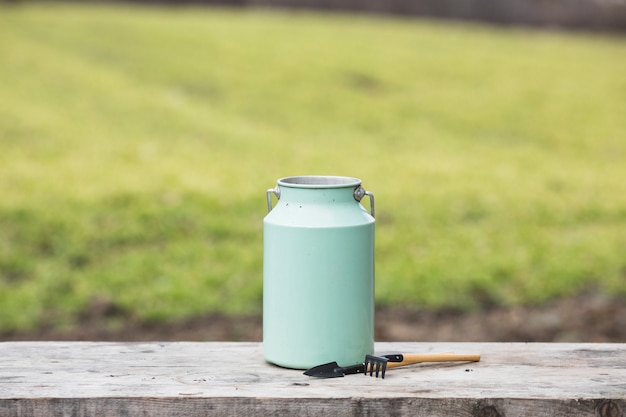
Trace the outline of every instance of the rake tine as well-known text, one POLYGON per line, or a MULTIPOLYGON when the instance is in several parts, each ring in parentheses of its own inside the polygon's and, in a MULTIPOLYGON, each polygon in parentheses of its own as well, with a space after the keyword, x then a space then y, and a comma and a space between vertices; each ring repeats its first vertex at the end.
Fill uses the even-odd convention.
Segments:
POLYGON ((388 358, 371 355, 366 355, 365 362, 365 373, 366 375, 369 368, 369 375, 373 376, 375 371, 375 376, 377 379, 380 373, 382 379, 384 379, 386 371, 387 366, 388 358))

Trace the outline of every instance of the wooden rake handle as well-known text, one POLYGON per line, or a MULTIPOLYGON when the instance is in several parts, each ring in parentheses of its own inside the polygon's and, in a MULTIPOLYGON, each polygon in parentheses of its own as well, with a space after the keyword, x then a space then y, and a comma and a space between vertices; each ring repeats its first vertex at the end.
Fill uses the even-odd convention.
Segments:
POLYGON ((476 354, 463 354, 441 353, 436 353, 432 354, 403 354, 404 360, 401 362, 387 362, 387 369, 425 362, 445 362, 462 361, 475 362, 480 361, 480 355, 476 354))

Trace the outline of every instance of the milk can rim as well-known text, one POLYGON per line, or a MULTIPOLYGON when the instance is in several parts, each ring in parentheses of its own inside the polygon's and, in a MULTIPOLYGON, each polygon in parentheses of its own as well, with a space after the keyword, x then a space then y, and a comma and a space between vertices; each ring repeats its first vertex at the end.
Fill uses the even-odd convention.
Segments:
POLYGON ((356 187, 361 184, 361 180, 353 177, 337 176, 308 175, 310 176, 295 176, 285 177, 278 180, 277 185, 294 188, 333 188, 356 187))

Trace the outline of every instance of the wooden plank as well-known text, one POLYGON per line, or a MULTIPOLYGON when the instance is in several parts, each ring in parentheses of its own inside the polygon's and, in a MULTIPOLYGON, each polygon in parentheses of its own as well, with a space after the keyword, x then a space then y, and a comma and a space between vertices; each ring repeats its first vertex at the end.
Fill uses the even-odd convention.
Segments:
POLYGON ((483 359, 479 363, 425 364, 389 370, 384 380, 358 375, 332 379, 317 379, 304 376, 301 371, 279 368, 263 361, 261 343, 178 342, 166 343, 21 342, 0 342, 0 417, 27 416, 140 416, 271 415, 291 414, 301 416, 402 416, 581 416, 626 417, 626 344, 535 344, 513 343, 376 343, 377 353, 404 352, 435 352, 480 353, 483 359))

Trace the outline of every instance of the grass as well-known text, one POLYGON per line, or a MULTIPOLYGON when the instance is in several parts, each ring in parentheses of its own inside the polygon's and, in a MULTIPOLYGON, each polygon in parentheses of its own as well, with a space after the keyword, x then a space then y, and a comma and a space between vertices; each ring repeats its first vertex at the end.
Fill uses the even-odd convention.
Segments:
POLYGON ((262 293, 262 219, 266 212, 264 192, 283 176, 307 174, 357 175, 377 197, 377 302, 472 309, 483 304, 532 304, 594 288, 619 296, 626 296, 626 109, 626 40, 622 37, 545 32, 402 19, 220 9, 22 3, 0 9, 0 333, 43 326, 72 327, 91 304, 104 301, 136 320, 158 321, 220 311, 230 314, 261 312, 262 293))

